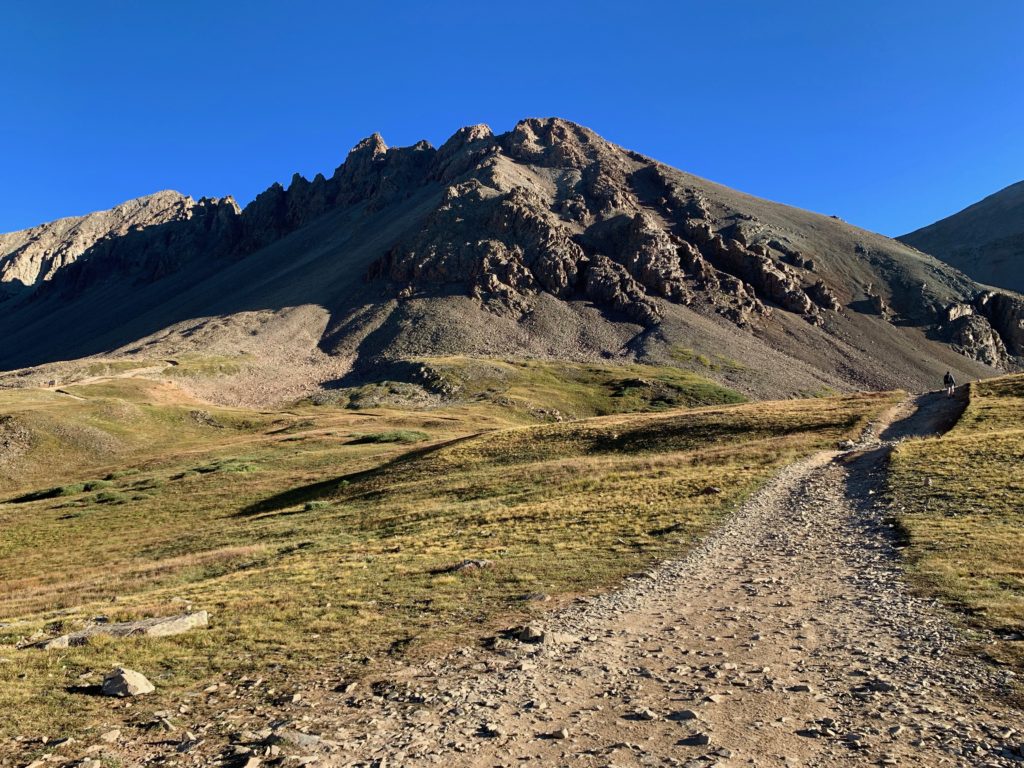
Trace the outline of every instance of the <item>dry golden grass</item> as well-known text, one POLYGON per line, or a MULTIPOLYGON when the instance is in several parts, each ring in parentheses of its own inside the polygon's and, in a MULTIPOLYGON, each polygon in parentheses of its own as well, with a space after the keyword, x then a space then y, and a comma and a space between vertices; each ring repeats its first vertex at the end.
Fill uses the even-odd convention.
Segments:
MULTIPOLYGON (((966 614, 973 625, 994 631, 1001 637, 1024 633, 1024 374, 970 384, 968 407, 956 426, 942 437, 905 443, 892 456, 890 484, 899 518, 909 540, 908 565, 922 588, 947 600, 966 614)), ((1001 641, 985 650, 992 656, 1024 668, 1024 650, 1020 641, 1001 641)))
MULTIPOLYGON (((509 427, 524 420, 522 410, 504 411, 488 400, 429 411, 353 411, 307 405, 276 413, 199 407, 167 385, 121 380, 68 389, 80 398, 28 392, 4 393, 6 411, 31 428, 36 443, 18 462, 25 483, 9 479, 0 511, 0 622, 0 655, 12 661, 0 664, 0 735, 86 732, 110 716, 107 702, 68 691, 69 686, 96 681, 115 663, 141 669, 159 688, 143 705, 159 709, 227 674, 251 673, 277 683, 363 673, 381 656, 411 654, 540 608, 523 598, 536 592, 565 597, 606 586, 658 559, 680 553, 784 463, 860 431, 866 421, 894 402, 893 395, 868 395, 610 416, 560 424, 509 427), (166 639, 107 642, 56 652, 14 649, 14 644, 35 632, 72 630, 99 613, 115 621, 181 612, 187 605, 211 611, 211 630, 166 639), (442 572, 465 558, 489 558, 494 566, 470 575, 442 572), (84 425, 115 439, 90 460, 84 425), (417 442, 367 440, 366 435, 418 432, 417 442)), ((573 380, 562 401, 580 402, 582 383, 573 380)))

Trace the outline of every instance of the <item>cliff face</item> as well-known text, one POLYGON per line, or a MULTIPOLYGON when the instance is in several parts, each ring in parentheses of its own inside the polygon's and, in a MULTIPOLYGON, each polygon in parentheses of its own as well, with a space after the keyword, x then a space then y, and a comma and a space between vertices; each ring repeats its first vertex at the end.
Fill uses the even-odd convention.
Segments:
POLYGON ((294 177, 288 187, 273 185, 240 211, 230 198, 196 200, 165 192, 83 219, 65 220, 5 237, 1 263, 21 288, 2 296, 0 333, 9 333, 0 360, 7 367, 121 348, 171 354, 203 337, 204 345, 288 358, 280 328, 294 329, 296 307, 317 321, 293 338, 315 339, 315 353, 342 360, 364 373, 383 360, 437 354, 674 360, 683 348, 711 350, 730 360, 730 383, 759 394, 829 387, 920 386, 949 366, 969 377, 1016 363, 1021 353, 1021 309, 1008 294, 990 295, 959 271, 896 241, 849 226, 838 220, 760 200, 676 170, 609 143, 588 129, 560 119, 528 119, 502 135, 480 125, 461 129, 437 149, 425 143, 389 149, 378 134, 360 142, 331 176, 294 177))
POLYGON ((18 282, 25 286, 31 286, 54 277, 60 270, 75 262, 101 240, 118 238, 142 229, 172 221, 187 220, 196 202, 174 191, 164 191, 122 203, 112 209, 93 213, 83 216, 66 218, 21 231, 0 235, 0 282, 18 282))

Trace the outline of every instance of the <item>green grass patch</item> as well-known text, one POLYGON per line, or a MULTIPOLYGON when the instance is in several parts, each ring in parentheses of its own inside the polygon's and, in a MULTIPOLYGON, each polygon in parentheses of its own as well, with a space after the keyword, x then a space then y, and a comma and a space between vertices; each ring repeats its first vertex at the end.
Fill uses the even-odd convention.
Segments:
POLYGON ((177 358, 162 371, 162 375, 173 377, 212 377, 233 375, 241 372, 251 360, 251 356, 247 355, 229 356, 214 356, 186 355, 177 358))
MULTIPOLYGON (((893 453, 889 480, 894 507, 908 541, 907 566, 919 587, 960 609, 972 625, 993 631, 998 639, 1024 633, 1024 375, 1015 375, 969 384, 969 404, 956 426, 942 437, 905 442, 893 453)), ((1003 639, 985 648, 985 653, 1024 669, 1024 642, 1003 639)))
POLYGON ((390 430, 392 431, 370 433, 354 436, 350 442, 354 445, 363 444, 380 444, 393 443, 410 444, 420 442, 429 439, 429 435, 423 431, 405 430, 390 430))

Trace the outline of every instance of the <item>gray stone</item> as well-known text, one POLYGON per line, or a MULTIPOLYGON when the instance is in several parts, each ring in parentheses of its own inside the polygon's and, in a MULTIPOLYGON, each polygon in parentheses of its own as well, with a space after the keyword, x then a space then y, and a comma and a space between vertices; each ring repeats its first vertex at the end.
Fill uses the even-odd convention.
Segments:
POLYGON ((101 691, 104 696, 130 697, 152 693, 156 688, 142 673, 126 668, 118 667, 108 674, 103 681, 101 691))
POLYGON ((40 647, 47 650, 81 646, 88 644, 91 638, 100 635, 120 638, 133 636, 156 637, 163 637, 182 634, 191 630, 208 626, 209 615, 205 610, 168 617, 160 617, 136 621, 112 624, 100 623, 75 632, 41 641, 29 647, 40 647))

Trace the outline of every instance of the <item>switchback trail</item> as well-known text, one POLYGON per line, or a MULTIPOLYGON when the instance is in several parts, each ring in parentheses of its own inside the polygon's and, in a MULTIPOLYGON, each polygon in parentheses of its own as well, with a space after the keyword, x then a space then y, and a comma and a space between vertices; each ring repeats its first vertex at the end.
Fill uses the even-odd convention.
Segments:
POLYGON ((960 406, 934 393, 906 401, 873 426, 853 450, 818 453, 785 469, 685 559, 668 563, 610 593, 580 601, 546 621, 543 642, 502 644, 500 650, 466 649, 420 667, 405 669, 371 690, 357 687, 339 703, 316 707, 301 728, 321 733, 322 764, 341 766, 669 766, 1007 766, 1024 764, 1023 715, 1002 699, 1012 676, 959 651, 962 641, 940 606, 912 595, 902 579, 896 541, 879 498, 884 480, 884 459, 896 440, 939 432, 955 421, 960 406))

